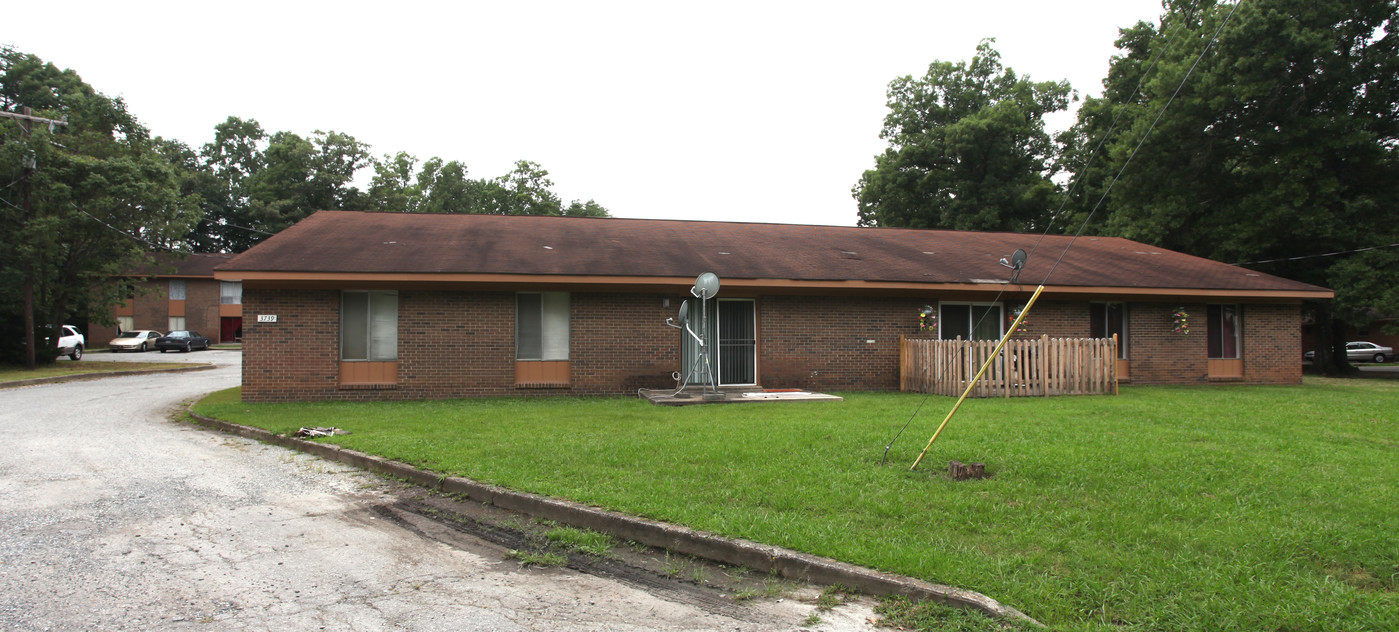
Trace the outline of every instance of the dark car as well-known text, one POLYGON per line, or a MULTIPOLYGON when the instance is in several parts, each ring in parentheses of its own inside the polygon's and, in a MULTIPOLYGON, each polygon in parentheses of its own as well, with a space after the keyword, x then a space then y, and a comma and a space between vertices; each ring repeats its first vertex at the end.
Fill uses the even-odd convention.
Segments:
POLYGON ((180 350, 184 352, 189 352, 194 349, 208 349, 212 341, 208 337, 201 336, 198 332, 186 330, 175 330, 155 340, 155 348, 162 353, 171 350, 180 350))

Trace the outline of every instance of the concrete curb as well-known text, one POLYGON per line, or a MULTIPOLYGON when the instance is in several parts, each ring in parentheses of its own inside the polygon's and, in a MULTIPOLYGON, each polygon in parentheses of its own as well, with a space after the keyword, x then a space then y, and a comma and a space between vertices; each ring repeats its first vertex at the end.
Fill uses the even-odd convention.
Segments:
POLYGON ((100 371, 88 373, 0 382, 0 389, 13 388, 32 385, 78 381, 87 381, 115 377, 167 373, 176 373, 191 372, 216 369, 216 365, 208 364, 174 368, 160 369, 113 371, 100 371))
POLYGON ((826 558, 744 540, 728 538, 662 522, 627 515, 569 501, 506 489, 464 478, 443 476, 401 463, 328 444, 317 443, 199 415, 190 408, 189 413, 199 424, 232 434, 307 453, 448 494, 456 494, 479 502, 577 527, 591 529, 651 546, 727 564, 744 566, 762 572, 775 572, 787 578, 827 585, 839 584, 876 596, 900 595, 954 607, 978 610, 992 617, 1024 621, 1044 628, 1042 624, 1019 611, 982 594, 869 569, 826 558))

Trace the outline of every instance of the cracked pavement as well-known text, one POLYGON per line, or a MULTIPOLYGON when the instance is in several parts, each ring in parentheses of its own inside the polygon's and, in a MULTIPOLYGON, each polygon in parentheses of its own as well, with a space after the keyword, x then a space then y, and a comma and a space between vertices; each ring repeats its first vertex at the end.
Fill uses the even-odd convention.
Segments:
MULTIPOLYGON (((815 608, 797 600, 762 600, 720 612, 671 601, 628 584, 564 569, 522 569, 498 546, 482 541, 449 543, 414 532, 373 511, 395 499, 392 483, 315 457, 170 421, 170 414, 183 402, 239 383, 241 353, 212 350, 179 358, 219 364, 214 371, 121 377, 93 381, 40 385, 0 391, 0 596, 0 630, 326 629, 331 630, 868 630, 869 607, 855 604, 819 614, 822 624, 802 627, 815 608)), ((143 354, 110 359, 171 361, 170 355, 143 354)), ((105 361, 108 354, 91 354, 90 360, 105 361)))

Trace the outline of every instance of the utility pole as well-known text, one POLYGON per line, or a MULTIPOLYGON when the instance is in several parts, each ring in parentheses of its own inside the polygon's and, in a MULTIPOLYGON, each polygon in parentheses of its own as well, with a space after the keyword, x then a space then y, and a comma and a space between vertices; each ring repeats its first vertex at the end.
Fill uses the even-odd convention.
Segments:
MULTIPOLYGON (((19 113, 0 111, 0 118, 9 118, 18 120, 22 129, 26 150, 23 157, 21 182, 22 187, 24 219, 26 223, 33 218, 30 177, 37 167, 37 161, 33 149, 28 149, 32 130, 32 124, 36 121, 47 123, 51 130, 56 125, 67 125, 66 121, 62 121, 32 116, 30 107, 24 105, 19 113)), ((26 368, 33 371, 36 367, 36 336, 34 318, 33 297, 34 273, 31 262, 26 270, 23 284, 24 306, 24 320, 26 332, 26 368)))

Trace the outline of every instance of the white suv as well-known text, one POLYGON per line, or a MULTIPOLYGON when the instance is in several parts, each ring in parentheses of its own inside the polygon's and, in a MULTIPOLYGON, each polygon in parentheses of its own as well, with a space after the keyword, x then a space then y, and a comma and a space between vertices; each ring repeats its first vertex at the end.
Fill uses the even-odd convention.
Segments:
POLYGON ((59 350, 59 355, 68 355, 70 359, 76 361, 82 358, 85 345, 85 337, 76 327, 69 325, 63 325, 61 330, 57 345, 59 350))

